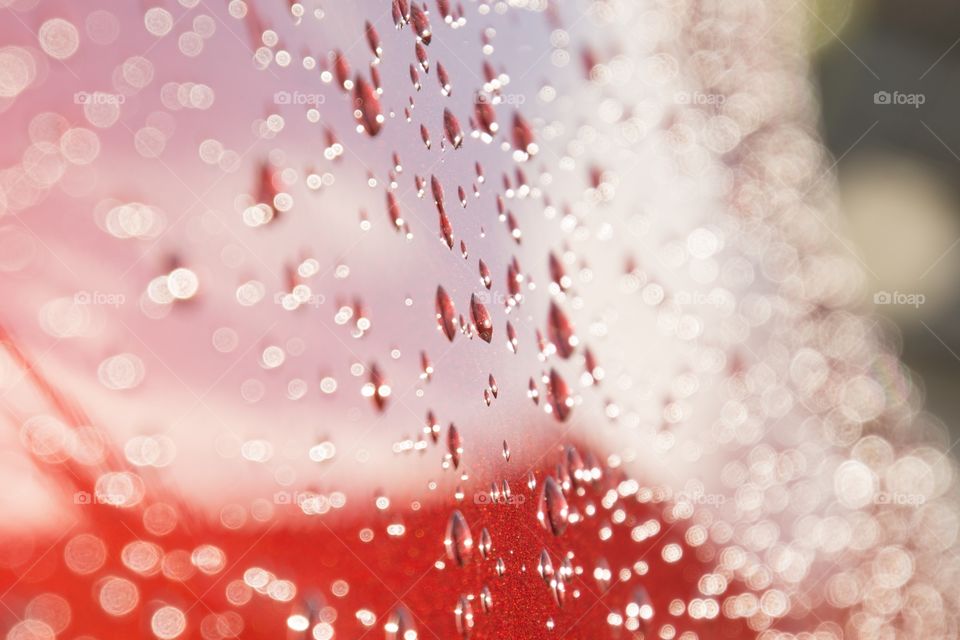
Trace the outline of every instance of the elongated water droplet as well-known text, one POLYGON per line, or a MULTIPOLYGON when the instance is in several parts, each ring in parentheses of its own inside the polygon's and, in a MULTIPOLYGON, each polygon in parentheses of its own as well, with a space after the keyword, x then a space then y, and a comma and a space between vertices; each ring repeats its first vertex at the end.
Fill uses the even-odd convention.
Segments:
POLYGON ((583 461, 577 449, 571 445, 567 445, 565 452, 566 464, 566 470, 571 477, 574 488, 584 485, 590 480, 589 474, 583 461))
POLYGON ((358 75, 356 79, 354 91, 355 115, 360 127, 371 136, 375 136, 380 132, 384 119, 379 100, 373 88, 365 79, 358 75))
POLYGON ((415 1, 410 7, 410 22, 419 40, 428 45, 430 44, 432 37, 429 20, 427 14, 415 1))
POLYGON ((410 10, 408 0, 393 0, 392 7, 392 15, 395 26, 398 29, 402 28, 410 19, 410 10))
POLYGON ((569 417, 573 404, 573 400, 570 393, 569 387, 565 381, 555 369, 551 369, 549 377, 549 405, 551 412, 559 421, 563 422, 569 417))
POLYGON ((455 609, 455 616, 457 629, 462 638, 468 639, 473 629, 475 622, 471 604, 466 596, 460 596, 455 609))
POLYGON ((499 129, 499 126, 496 121, 496 113, 488 98, 484 94, 477 93, 475 96, 475 104, 474 113, 477 124, 483 134, 480 138, 485 142, 490 142, 499 129))
POLYGON ((516 219, 516 218, 512 212, 507 212, 507 224, 510 235, 518 245, 522 243, 522 232, 516 219))
POLYGON ((435 205, 441 213, 445 211, 445 196, 442 184, 435 175, 431 175, 431 189, 435 205))
POLYGON ((555 574, 551 559, 546 549, 542 549, 539 557, 537 569, 541 578, 548 584, 555 574))
POLYGON ((463 451, 463 442, 458 430, 455 425, 451 423, 448 430, 448 436, 447 440, 448 446, 448 452, 451 458, 454 468, 458 468, 463 451))
POLYGON ((585 348, 584 353, 584 365, 585 371, 589 384, 598 384, 603 377, 603 371, 599 366, 593 353, 589 348, 585 348))
POLYGON ((473 541, 471 533, 468 525, 462 514, 459 510, 454 510, 448 523, 444 542, 447 556, 451 561, 455 562, 460 566, 464 566, 470 559, 472 553, 473 541))
POLYGON ((376 409, 381 412, 385 409, 391 390, 376 364, 372 364, 369 369, 369 381, 362 389, 362 394, 367 397, 371 398, 376 409))
POLYGON ((471 294, 471 301, 470 305, 472 322, 476 328, 478 336, 487 343, 491 342, 493 334, 493 325, 489 312, 483 304, 478 299, 475 294, 471 294))
POLYGON ((417 637, 417 631, 412 614, 405 607, 401 606, 395 609, 390 615, 384 627, 386 634, 386 640, 415 640, 417 637))
POLYGON ((424 429, 431 438, 434 443, 438 442, 441 427, 439 422, 436 418, 434 413, 432 410, 427 412, 426 420, 426 424, 424 429))
POLYGON ((393 225, 398 231, 402 231, 404 224, 401 211, 400 206, 393 193, 388 191, 386 194, 386 198, 388 215, 393 225))
POLYGON ((480 258, 478 268, 479 268, 480 278, 481 283, 489 290, 491 288, 492 280, 489 268, 484 261, 480 258))
POLYGON ((436 298, 436 315, 439 326, 450 342, 452 342, 456 334, 457 324, 457 317, 455 308, 451 298, 445 291, 442 286, 438 286, 436 298))
POLYGON ((515 112, 513 122, 512 130, 513 144, 517 151, 521 154, 518 159, 525 160, 530 156, 536 155, 537 150, 537 146, 534 142, 533 132, 531 127, 519 112, 515 112))
POLYGON ((449 142, 457 149, 462 145, 463 139, 463 134, 458 120, 449 109, 444 109, 443 122, 445 134, 449 142))
POLYGON ((548 318, 547 329, 549 340, 556 348, 558 355, 565 359, 570 357, 578 343, 578 339, 574 333, 574 327, 566 315, 555 302, 551 301, 549 309, 548 318))
POLYGON ((503 576, 506 572, 506 564, 502 558, 498 558, 496 561, 496 572, 498 576, 503 576))
POLYGON ((490 555, 492 547, 492 539, 488 529, 484 527, 481 532, 478 547, 481 555, 483 559, 488 559, 490 555))
POLYGON ((444 210, 440 208, 438 213, 440 232, 442 239, 449 249, 453 248, 454 241, 453 236, 453 230, 449 218, 444 210))
POLYGON ((431 380, 434 372, 433 366, 428 355, 425 351, 421 351, 421 373, 420 378, 428 382, 431 380))
POLYGON ((383 53, 379 35, 374 26, 369 21, 365 21, 365 32, 368 44, 377 61, 381 60, 383 53))
POLYGON ((511 322, 507 321, 506 325, 507 343, 508 349, 513 353, 517 353, 518 349, 518 338, 515 329, 511 322))
MULTIPOLYGON (((421 90, 422 86, 416 67, 412 64, 410 64, 409 69, 410 78, 415 90, 419 92, 421 90)), ((423 130, 424 126, 421 126, 422 131, 423 130)))
POLYGON ((441 17, 444 21, 448 23, 452 22, 452 18, 450 10, 450 5, 449 0, 437 0, 437 4, 439 13, 441 17))
POLYGON ((535 381, 534 378, 530 377, 528 385, 528 397, 532 400, 535 405, 539 405, 539 390, 535 381))
POLYGON ((502 446, 503 456, 505 461, 509 462, 511 454, 509 446, 505 439, 502 446))
POLYGON ((593 573, 593 575, 602 593, 604 593, 609 589, 612 578, 612 572, 608 562, 605 558, 601 557, 597 560, 593 573))
POLYGON ((479 597, 481 604, 482 610, 485 614, 489 613, 492 609, 493 605, 492 595, 488 586, 484 585, 481 589, 479 597))
POLYGON ((445 96, 452 96, 452 87, 446 70, 442 63, 437 63, 437 76, 441 89, 441 93, 445 96))
POLYGON ((416 57, 421 69, 426 73, 429 74, 430 63, 427 52, 424 46, 418 42, 415 45, 415 51, 416 57))
POLYGON ((560 487, 551 475, 545 479, 538 504, 537 515, 538 520, 544 528, 556 535, 562 534, 567 527, 569 515, 569 509, 567 501, 562 492, 560 487))
POLYGON ((334 60, 334 75, 338 84, 343 90, 348 91, 354 86, 350 79, 351 71, 350 66, 346 58, 338 49, 333 52, 334 60))

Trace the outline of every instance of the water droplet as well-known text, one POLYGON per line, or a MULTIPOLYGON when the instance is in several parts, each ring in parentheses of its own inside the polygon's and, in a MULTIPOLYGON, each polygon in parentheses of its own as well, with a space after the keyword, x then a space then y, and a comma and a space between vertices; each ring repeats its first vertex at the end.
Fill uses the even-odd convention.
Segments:
POLYGON ((355 115, 360 129, 365 131, 371 136, 375 136, 380 132, 384 119, 378 97, 373 87, 361 76, 357 75, 354 90, 354 101, 356 106, 355 115))
POLYGON ((454 510, 448 523, 444 543, 447 555, 450 560, 455 562, 460 566, 464 566, 469 560, 472 552, 473 542, 472 536, 468 525, 462 514, 459 510, 454 510))
POLYGON ((484 527, 481 532, 478 548, 483 559, 488 559, 492 548, 492 539, 488 529, 484 527))
POLYGON ((383 52, 379 35, 374 26, 369 21, 365 21, 365 30, 367 41, 371 51, 378 62, 381 58, 382 60, 383 52))
POLYGON ((463 133, 458 120, 449 109, 444 109, 443 120, 445 134, 449 142, 457 149, 462 145, 463 139, 463 133))
POLYGON ((475 623, 471 604, 466 596, 460 596, 455 609, 455 616, 457 628, 462 638, 469 638, 475 623))
POLYGON ((481 589, 479 597, 481 604, 482 610, 485 614, 490 612, 493 606, 492 595, 488 586, 484 585, 481 589))
POLYGON ((578 343, 578 339, 575 335, 573 326, 566 315, 559 307, 556 303, 551 301, 549 310, 547 328, 549 340, 556 348, 558 355, 565 359, 570 357, 578 343))
POLYGON ((519 112, 515 112, 513 122, 512 130, 513 144, 516 149, 521 155, 518 159, 525 160, 530 156, 535 155, 537 151, 537 147, 533 140, 533 133, 532 128, 519 112))
POLYGON ((478 336, 487 343, 491 342, 493 334, 493 324, 489 312, 483 304, 478 299, 475 294, 471 294, 471 301, 470 305, 472 322, 476 329, 478 336))
POLYGON ((505 461, 509 462, 511 454, 509 446, 505 439, 503 442, 503 456, 505 461))
POLYGON ((556 535, 562 534, 567 527, 569 515, 569 509, 567 501, 557 482, 552 476, 548 476, 544 482, 538 504, 537 515, 538 520, 544 528, 556 535))
POLYGON ((463 446, 462 439, 456 426, 451 423, 449 427, 447 440, 448 444, 448 451, 452 462, 455 469, 459 467, 460 460, 463 452, 463 446))
POLYGON ((400 29, 410 20, 410 12, 408 0, 393 0, 392 7, 392 17, 396 28, 400 29))
POLYGON ((333 51, 334 63, 334 75, 339 86, 347 92, 354 86, 350 79, 351 70, 348 62, 339 50, 333 51))
POLYGON ((439 326, 450 342, 452 342, 456 333, 457 326, 456 311, 452 300, 442 286, 438 286, 436 297, 436 315, 439 326))
POLYGON ((430 65, 429 58, 425 48, 418 42, 415 46, 415 52, 418 62, 425 73, 429 74, 429 69, 430 65))
POLYGON ((391 389, 376 364, 371 364, 369 371, 369 381, 362 389, 362 394, 366 397, 370 397, 378 411, 382 412, 386 408, 387 400, 391 393, 391 389))
POLYGON ((507 346, 509 350, 513 353, 517 353, 518 347, 518 338, 516 332, 511 322, 507 321, 506 326, 507 342, 507 346))
POLYGON ((413 616, 405 607, 401 606, 395 609, 390 615, 387 622, 384 627, 386 640, 416 640, 418 636, 413 616))
POLYGON ((552 413, 561 422, 565 421, 569 416, 573 403, 569 388, 566 382, 555 369, 551 369, 549 377, 548 394, 549 392, 549 405, 552 413))
POLYGON ((448 74, 444 66, 438 62, 437 67, 437 76, 441 89, 441 93, 445 96, 452 96, 452 89, 448 74))
POLYGON ((424 430, 430 437, 435 444, 438 440, 441 427, 434 414, 433 411, 428 411, 426 418, 426 423, 424 430))
POLYGON ((431 42, 432 36, 428 17, 425 11, 415 2, 410 6, 410 22, 419 40, 428 46, 431 42))

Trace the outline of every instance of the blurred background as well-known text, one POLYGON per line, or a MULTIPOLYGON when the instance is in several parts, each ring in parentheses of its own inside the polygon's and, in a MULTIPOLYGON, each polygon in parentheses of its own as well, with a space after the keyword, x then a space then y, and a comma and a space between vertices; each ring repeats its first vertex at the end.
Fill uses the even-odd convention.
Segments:
POLYGON ((815 80, 821 93, 823 136, 836 161, 849 248, 858 256, 870 279, 868 304, 878 313, 878 320, 894 323, 905 362, 922 377, 928 409, 948 424, 955 443, 960 436, 960 320, 960 163, 960 4, 955 0, 914 0, 905 3, 888 0, 798 0, 812 14, 815 80))

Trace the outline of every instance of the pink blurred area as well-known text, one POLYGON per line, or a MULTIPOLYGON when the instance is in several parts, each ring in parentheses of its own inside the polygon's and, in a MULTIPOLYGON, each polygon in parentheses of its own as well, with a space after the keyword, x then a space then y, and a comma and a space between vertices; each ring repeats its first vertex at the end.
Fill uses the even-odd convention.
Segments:
MULTIPOLYGON (((354 453, 382 473, 424 480, 390 450, 390 443, 419 434, 428 408, 480 439, 481 426, 540 412, 522 395, 528 372, 503 365, 496 372, 506 397, 491 409, 483 406, 476 375, 506 362, 503 309, 496 310, 496 350, 462 337, 451 346, 435 328, 433 298, 438 282, 450 290, 461 313, 467 313, 470 290, 477 289, 476 259, 481 254, 497 273, 495 292, 504 288, 503 270, 516 246, 494 221, 492 188, 473 199, 474 163, 479 161, 494 182, 514 165, 507 154, 472 141, 470 151, 439 150, 442 106, 469 114, 482 63, 478 45, 440 51, 457 84, 450 100, 420 99, 415 114, 433 127, 434 147, 428 151, 402 115, 411 89, 405 63, 413 44, 392 29, 388 3, 331 4, 322 22, 292 30, 283 3, 256 3, 240 21, 221 2, 189 9, 167 2, 173 29, 161 38, 148 32, 143 6, 108 3, 19 3, 3 10, 0 56, 11 88, 24 64, 30 79, 17 94, 0 102, 6 141, 0 150, 3 262, 1 322, 17 345, 62 394, 76 400, 118 449, 134 436, 165 436, 177 453, 162 479, 194 499, 214 501, 272 487, 273 476, 298 484, 349 475, 357 489, 382 482, 380 474, 359 473, 354 453), (327 67, 326 52, 337 48, 364 75, 371 57, 362 27, 369 15, 382 37, 385 128, 377 139, 356 133, 350 96, 294 60, 288 68, 255 69, 251 23, 278 24, 279 37, 288 51, 314 55, 327 67), (456 232, 471 248, 467 261, 438 241, 431 197, 417 198, 413 173, 444 179, 450 209, 458 209, 455 184, 472 194, 467 210, 455 213, 456 232), (294 207, 260 228, 244 224, 244 209, 261 199, 260 168, 269 167, 273 188, 291 194, 294 207), (80 47, 64 61, 47 54, 37 45, 40 26, 52 18, 64 18, 79 29, 80 47), (181 267, 195 274, 199 288, 189 299, 158 305, 147 294, 151 281, 181 267), (396 152, 404 166, 396 193, 415 238, 407 240, 390 227, 383 198, 396 152), (290 274, 307 258, 317 260, 310 301, 295 312, 282 308, 282 297, 292 289, 290 274), (380 414, 361 392, 374 362, 393 386, 386 413, 380 414), (338 309, 360 303, 372 324, 361 340, 350 335, 352 322, 337 324, 338 309), (278 92, 321 96, 321 122, 308 122, 304 105, 275 103, 278 92), (343 452, 321 469, 304 454, 314 443, 333 438, 343 452), (196 57, 184 55, 179 35, 213 27, 196 57), (269 465, 243 460, 239 448, 249 440, 273 450, 269 465), (419 368, 423 349, 443 376, 425 394, 419 368), (343 142, 343 158, 324 158, 327 129, 343 142), (271 346, 286 353, 282 366, 268 370, 262 354, 271 346), (110 389, 110 362, 120 377, 137 379, 132 388, 110 389), (303 182, 310 170, 330 183, 313 192, 303 182), (200 157, 212 144, 226 153, 210 164, 200 157), (320 392, 323 378, 337 380, 335 393, 320 392), (370 218, 370 231, 361 230, 361 210, 370 218), (237 300, 261 298, 247 307, 237 300)), ((32 382, 9 360, 3 370, 3 402, 7 408, 6 455, 17 459, 4 471, 20 478, 28 466, 13 442, 22 423, 45 408, 26 390, 32 382)), ((533 361, 534 321, 546 307, 517 324, 528 364, 533 361)), ((503 25, 503 38, 519 38, 525 29, 546 29, 538 15, 523 24, 503 25)), ((36 485, 24 485, 7 499, 38 505, 36 485)), ((481 35, 473 24, 455 35, 475 45, 481 35)), ((439 94, 434 73, 424 77, 424 93, 439 94)), ((533 94, 532 74, 514 85, 533 94)), ((525 242, 541 246, 548 238, 531 235, 525 242)))

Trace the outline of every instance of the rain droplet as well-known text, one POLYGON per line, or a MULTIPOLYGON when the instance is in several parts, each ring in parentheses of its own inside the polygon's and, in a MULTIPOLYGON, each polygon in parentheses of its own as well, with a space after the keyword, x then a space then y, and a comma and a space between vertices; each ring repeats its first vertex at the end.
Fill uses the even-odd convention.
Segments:
POLYGON ((438 286, 436 297, 436 316, 439 326, 450 342, 452 342, 456 334, 457 322, 456 310, 451 299, 442 286, 438 286))
POLYGON ((476 328, 478 336, 487 343, 491 342, 493 334, 493 324, 489 312, 486 308, 478 299, 475 294, 471 294, 471 301, 470 305, 472 322, 476 328))
POLYGON ((479 597, 481 604, 482 609, 485 614, 491 612, 493 604, 492 597, 489 587, 486 585, 484 585, 481 590, 479 597))
POLYGON ((566 382, 555 369, 551 369, 549 377, 549 406, 554 416, 561 422, 565 421, 569 416, 573 403, 569 388, 566 382))
POLYGON ((455 609, 455 616, 457 628, 462 638, 469 638, 475 623, 471 604, 466 596, 460 596, 455 609))
POLYGON ((568 523, 569 513, 569 507, 560 487, 552 476, 548 476, 544 482, 538 505, 537 518, 543 527, 555 535, 559 535, 564 532, 568 523))
POLYGON ((452 461, 454 468, 458 468, 463 451, 463 446, 462 439, 456 426, 451 423, 448 430, 448 436, 447 440, 448 444, 448 451, 452 461))
POLYGON ((448 523, 444 543, 447 555, 450 560, 455 562, 460 566, 464 566, 469 560, 472 552, 473 542, 472 536, 468 525, 462 514, 459 510, 454 510, 448 523))
POLYGON ((405 607, 399 606, 391 613, 385 626, 385 634, 386 640, 416 640, 417 636, 416 626, 412 614, 405 607))
POLYGON ((444 109, 443 118, 444 130, 447 138, 456 150, 462 145, 463 139, 463 133, 458 120, 449 109, 444 109))
POLYGON ((488 559, 492 548, 492 539, 488 530, 485 526, 481 532, 478 548, 483 559, 488 559))
POLYGON ((578 343, 578 339, 575 335, 573 326, 566 315, 559 307, 556 303, 551 301, 549 311, 547 328, 549 340, 556 348, 558 355, 565 359, 570 357, 578 343))
POLYGON ((378 97, 373 87, 364 79, 357 75, 354 91, 354 101, 356 106, 355 115, 361 129, 365 131, 371 136, 375 136, 380 132, 384 119, 378 97))

